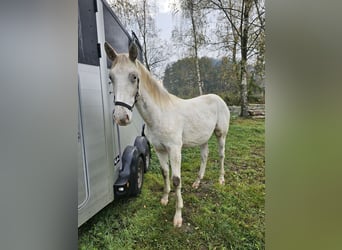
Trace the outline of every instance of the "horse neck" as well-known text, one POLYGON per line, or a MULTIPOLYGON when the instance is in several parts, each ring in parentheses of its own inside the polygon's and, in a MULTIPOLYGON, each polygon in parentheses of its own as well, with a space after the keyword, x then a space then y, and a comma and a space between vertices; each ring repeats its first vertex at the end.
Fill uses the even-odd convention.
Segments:
POLYGON ((172 95, 169 94, 163 86, 154 79, 150 72, 146 70, 142 64, 138 64, 141 72, 140 85, 140 97, 138 98, 137 107, 139 111, 147 126, 151 127, 160 120, 160 118, 163 112, 171 102, 172 95))

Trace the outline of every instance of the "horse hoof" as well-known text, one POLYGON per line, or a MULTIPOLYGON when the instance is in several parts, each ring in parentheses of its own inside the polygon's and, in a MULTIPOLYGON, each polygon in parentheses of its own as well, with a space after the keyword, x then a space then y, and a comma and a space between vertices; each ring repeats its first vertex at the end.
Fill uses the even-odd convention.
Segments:
POLYGON ((198 189, 199 187, 200 182, 196 181, 195 181, 192 186, 194 189, 198 189))
POLYGON ((219 180, 219 184, 222 185, 226 184, 225 183, 225 182, 224 178, 220 178, 219 180))
POLYGON ((176 218, 178 217, 174 217, 174 219, 173 224, 176 229, 178 227, 179 229, 182 225, 182 217, 176 218))
POLYGON ((168 199, 166 198, 162 198, 161 201, 160 201, 163 206, 166 206, 168 203, 168 199))

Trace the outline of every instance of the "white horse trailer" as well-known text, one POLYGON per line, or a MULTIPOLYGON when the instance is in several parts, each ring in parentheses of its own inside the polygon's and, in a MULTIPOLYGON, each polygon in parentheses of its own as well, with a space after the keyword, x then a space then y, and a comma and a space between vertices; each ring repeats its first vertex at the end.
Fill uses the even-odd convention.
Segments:
POLYGON ((78 81, 79 115, 78 141, 79 149, 78 182, 78 226, 80 226, 117 197, 131 195, 138 195, 142 186, 144 172, 148 169, 150 157, 150 149, 148 141, 144 136, 142 119, 137 111, 133 111, 135 119, 129 126, 120 127, 114 123, 112 115, 114 107, 113 87, 108 77, 108 70, 111 66, 104 50, 104 42, 108 41, 118 52, 127 52, 130 43, 134 40, 138 47, 140 57, 138 59, 142 62, 142 48, 133 32, 131 36, 124 28, 105 0, 78 0, 78 81))

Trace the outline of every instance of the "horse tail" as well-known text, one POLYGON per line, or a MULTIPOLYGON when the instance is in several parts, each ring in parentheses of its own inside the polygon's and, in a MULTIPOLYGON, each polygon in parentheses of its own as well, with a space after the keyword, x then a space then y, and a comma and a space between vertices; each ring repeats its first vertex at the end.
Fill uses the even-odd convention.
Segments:
POLYGON ((217 103, 217 121, 215 129, 215 133, 218 138, 221 134, 225 136, 227 135, 229 128, 230 117, 230 113, 229 109, 227 105, 222 98, 216 95, 217 103))

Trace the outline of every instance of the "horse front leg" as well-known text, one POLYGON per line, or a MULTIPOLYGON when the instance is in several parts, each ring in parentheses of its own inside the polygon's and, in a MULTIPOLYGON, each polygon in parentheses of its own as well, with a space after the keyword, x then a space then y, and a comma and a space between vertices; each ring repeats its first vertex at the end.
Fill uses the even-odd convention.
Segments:
POLYGON ((169 174, 168 157, 168 153, 166 152, 160 151, 156 151, 161 167, 162 174, 164 181, 164 190, 163 195, 160 202, 161 202, 162 205, 167 205, 168 203, 168 198, 170 191, 170 183, 169 174))
POLYGON ((176 209, 173 222, 175 228, 176 227, 181 227, 182 225, 182 215, 183 201, 181 193, 181 147, 179 148, 175 148, 170 150, 170 160, 172 171, 172 179, 175 190, 176 196, 176 209))

